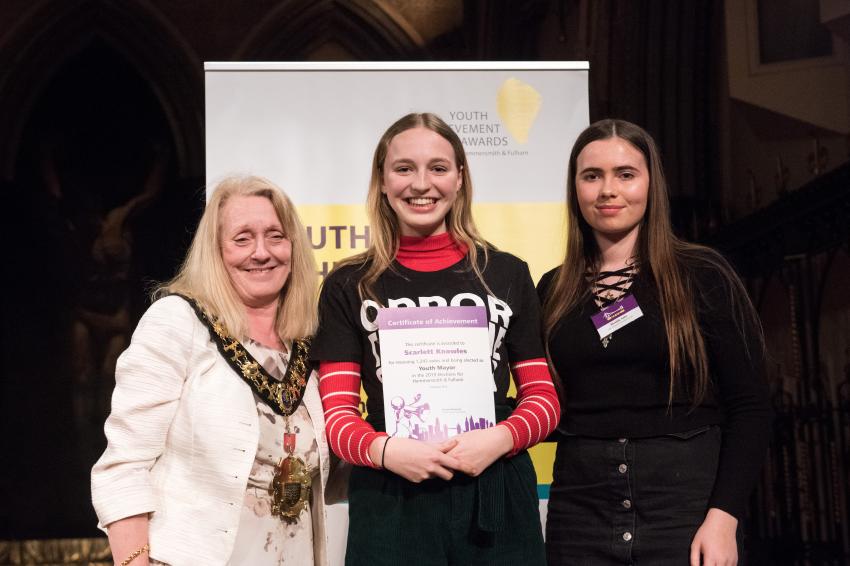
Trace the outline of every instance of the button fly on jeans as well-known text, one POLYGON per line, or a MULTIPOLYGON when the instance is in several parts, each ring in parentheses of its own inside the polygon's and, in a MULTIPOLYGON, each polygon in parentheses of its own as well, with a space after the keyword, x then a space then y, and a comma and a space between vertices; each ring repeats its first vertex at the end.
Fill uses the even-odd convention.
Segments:
POLYGON ((632 534, 629 532, 625 532, 622 536, 623 540, 627 542, 631 541, 632 539, 632 534))
POLYGON ((631 501, 628 499, 624 499, 622 502, 622 506, 627 509, 630 509, 632 505, 631 501))
POLYGON ((621 474, 625 474, 627 472, 628 468, 629 467, 625 464, 621 464, 618 466, 618 470, 621 474))

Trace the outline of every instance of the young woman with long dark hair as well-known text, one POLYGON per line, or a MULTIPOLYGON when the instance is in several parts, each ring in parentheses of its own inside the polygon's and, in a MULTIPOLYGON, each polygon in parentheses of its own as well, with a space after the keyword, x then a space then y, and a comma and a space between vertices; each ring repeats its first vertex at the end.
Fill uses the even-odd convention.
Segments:
POLYGON ((568 242, 564 264, 544 275, 539 284, 549 358, 560 380, 563 411, 547 517, 547 555, 550 564, 733 565, 738 561, 739 524, 765 455, 771 417, 763 370, 763 341, 759 321, 740 280, 721 255, 708 248, 682 241, 672 233, 666 185, 658 150, 649 134, 636 125, 620 120, 601 120, 581 132, 570 155, 567 202, 568 242))

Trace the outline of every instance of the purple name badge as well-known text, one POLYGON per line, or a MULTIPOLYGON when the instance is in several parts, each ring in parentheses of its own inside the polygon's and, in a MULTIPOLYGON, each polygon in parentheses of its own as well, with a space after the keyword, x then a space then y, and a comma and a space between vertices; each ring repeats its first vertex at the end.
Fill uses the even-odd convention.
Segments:
POLYGON ((616 301, 600 310, 597 314, 593 314, 591 318, 600 338, 604 338, 620 328, 643 316, 643 314, 633 295, 629 294, 616 301))

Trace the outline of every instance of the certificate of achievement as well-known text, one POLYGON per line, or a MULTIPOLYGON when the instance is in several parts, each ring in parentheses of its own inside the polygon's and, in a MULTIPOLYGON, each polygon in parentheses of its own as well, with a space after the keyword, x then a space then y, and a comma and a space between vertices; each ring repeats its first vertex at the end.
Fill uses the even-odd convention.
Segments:
POLYGON ((391 436, 412 438, 425 441, 441 441, 467 431, 491 427, 495 424, 494 392, 495 386, 491 367, 486 309, 482 306, 463 307, 380 308, 377 319, 381 352, 384 405, 387 433, 391 436))

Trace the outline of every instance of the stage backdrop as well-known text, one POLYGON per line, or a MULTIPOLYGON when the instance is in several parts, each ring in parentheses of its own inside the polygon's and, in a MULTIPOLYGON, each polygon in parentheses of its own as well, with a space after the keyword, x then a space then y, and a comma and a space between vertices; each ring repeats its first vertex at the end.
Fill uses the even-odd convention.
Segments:
MULTIPOLYGON (((578 133, 588 125, 588 64, 584 62, 359 63, 205 63, 207 192, 225 175, 250 173, 267 177, 283 188, 295 202, 308 229, 322 274, 326 274, 336 261, 365 249, 370 236, 364 208, 373 152, 379 137, 392 122, 408 112, 436 112, 457 131, 467 150, 474 187, 474 215, 483 236, 493 244, 528 261, 535 282, 547 270, 558 264, 563 255, 565 227, 563 211, 569 151, 578 133)), ((532 450, 541 494, 541 512, 545 511, 555 446, 546 443, 532 450)), ((341 564, 346 524, 346 507, 333 505, 333 537, 332 561, 341 564)))

